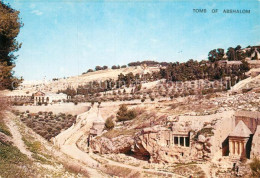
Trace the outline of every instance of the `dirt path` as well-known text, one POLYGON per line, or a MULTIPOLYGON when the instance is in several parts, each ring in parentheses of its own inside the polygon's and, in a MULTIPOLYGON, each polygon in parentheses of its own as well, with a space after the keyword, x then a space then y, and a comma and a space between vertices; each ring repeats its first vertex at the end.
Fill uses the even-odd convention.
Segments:
POLYGON ((8 114, 7 118, 6 123, 9 128, 12 135, 12 140, 14 144, 22 153, 26 155, 30 158, 32 158, 31 155, 32 153, 26 149, 26 147, 22 139, 22 136, 15 122, 14 123, 14 118, 12 117, 15 117, 11 114, 8 114))
POLYGON ((186 178, 186 177, 176 174, 169 172, 163 171, 159 171, 152 169, 146 169, 139 167, 126 164, 125 164, 111 160, 100 156, 95 154, 93 154, 91 155, 97 159, 101 160, 105 160, 107 163, 105 164, 107 164, 120 167, 128 168, 132 170, 136 170, 136 171, 149 173, 154 174, 161 174, 165 176, 170 176, 176 178, 186 178))
POLYGON ((100 166, 98 162, 93 159, 86 153, 79 149, 76 145, 76 143, 80 137, 88 131, 92 125, 93 122, 96 117, 97 109, 92 107, 89 111, 79 115, 77 118, 77 123, 72 126, 68 129, 56 136, 54 140, 54 144, 60 148, 61 152, 62 152, 74 159, 79 161, 89 167, 93 168, 89 173, 91 177, 99 178, 100 177, 104 177, 106 176, 97 171, 98 167, 100 166))

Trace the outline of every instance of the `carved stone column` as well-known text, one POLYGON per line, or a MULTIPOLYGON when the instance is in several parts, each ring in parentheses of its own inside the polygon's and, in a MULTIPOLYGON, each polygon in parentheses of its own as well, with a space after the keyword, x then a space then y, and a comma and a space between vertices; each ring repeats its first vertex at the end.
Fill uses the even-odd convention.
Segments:
POLYGON ((243 153, 243 146, 242 141, 239 142, 240 146, 240 155, 244 154, 243 153))
POLYGON ((236 153, 236 146, 235 141, 232 141, 233 149, 232 151, 234 156, 236 153))
POLYGON ((229 142, 229 155, 233 155, 233 143, 230 139, 229 142))
POLYGON ((236 141, 236 154, 239 155, 239 143, 240 142, 236 141))

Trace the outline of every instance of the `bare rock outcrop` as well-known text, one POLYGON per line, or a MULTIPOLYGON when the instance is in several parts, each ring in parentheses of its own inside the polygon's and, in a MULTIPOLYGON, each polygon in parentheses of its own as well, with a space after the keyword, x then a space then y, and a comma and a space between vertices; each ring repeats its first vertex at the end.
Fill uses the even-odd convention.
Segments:
POLYGON ((134 139, 132 136, 126 135, 123 135, 113 138, 110 139, 105 137, 99 137, 95 139, 92 140, 90 145, 93 152, 96 153, 106 154, 111 153, 127 153, 131 151, 131 148, 134 143, 134 139))
POLYGON ((191 135, 191 139, 189 144, 185 146, 184 145, 180 146, 170 142, 170 139, 174 139, 170 135, 170 130, 161 126, 157 126, 152 128, 146 128, 140 133, 136 135, 135 139, 135 143, 134 147, 133 152, 137 155, 149 158, 149 162, 162 163, 160 162, 167 163, 178 163, 183 162, 181 163, 189 162, 193 160, 211 160, 211 146, 212 146, 210 137, 207 137, 203 135, 198 135, 198 139, 194 139, 195 135, 191 135))
MULTIPOLYGON (((134 135, 122 135, 113 138, 109 138, 102 136, 97 137, 91 141, 90 146, 93 152, 96 153, 106 154, 115 153, 115 154, 120 153, 133 154, 137 158, 144 160, 148 160, 155 163, 187 163, 191 161, 198 161, 209 160, 212 158, 211 151, 212 142, 211 137, 206 134, 198 134, 186 132, 191 136, 179 136, 183 138, 182 139, 181 143, 174 143, 173 132, 169 127, 167 127, 160 125, 156 125, 156 126, 145 128, 134 135)), ((181 134, 183 130, 181 127, 180 130, 175 130, 174 133, 181 134)))

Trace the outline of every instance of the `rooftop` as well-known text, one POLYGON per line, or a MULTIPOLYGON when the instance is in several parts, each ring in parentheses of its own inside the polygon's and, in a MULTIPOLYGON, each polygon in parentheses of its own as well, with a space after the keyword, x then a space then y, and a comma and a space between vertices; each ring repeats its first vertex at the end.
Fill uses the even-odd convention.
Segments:
POLYGON ((239 122, 235 128, 229 135, 229 136, 238 137, 249 137, 252 133, 249 129, 244 123, 243 121, 239 121, 239 122))

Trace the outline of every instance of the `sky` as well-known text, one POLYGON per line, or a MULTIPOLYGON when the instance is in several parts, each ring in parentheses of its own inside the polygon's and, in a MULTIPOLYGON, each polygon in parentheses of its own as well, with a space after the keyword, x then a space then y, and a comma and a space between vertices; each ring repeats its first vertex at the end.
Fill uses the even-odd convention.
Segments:
POLYGON ((58 78, 79 75, 90 68, 94 69, 98 65, 102 66, 123 65, 133 61, 151 60, 171 62, 183 62, 189 59, 193 59, 197 60, 206 59, 209 51, 216 48, 222 48, 235 47, 239 45, 246 47, 249 45, 260 45, 260 0, 205 1, 201 0, 165 0, 161 1, 145 0, 138 1, 112 0, 105 1, 77 0, 3 0, 11 5, 12 8, 20 11, 20 16, 24 24, 17 38, 18 41, 22 43, 22 48, 15 54, 19 55, 16 63, 15 72, 15 76, 22 77, 26 80, 34 80, 58 78), (222 9, 250 9, 250 14, 224 14, 222 9), (194 13, 192 9, 207 9, 207 13, 194 13), (211 9, 218 9, 218 13, 212 13, 211 9))

